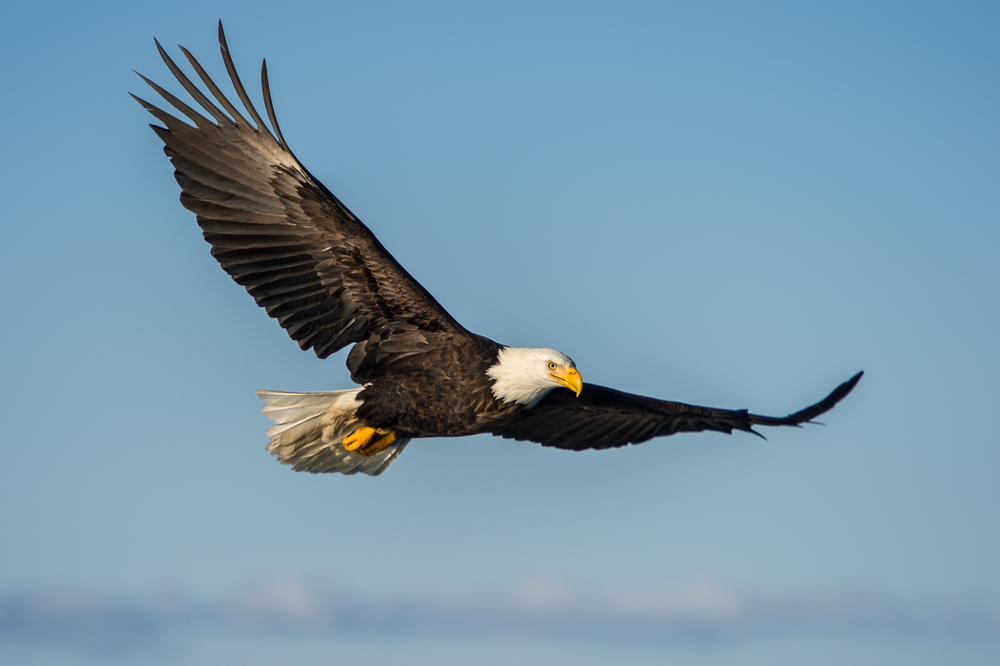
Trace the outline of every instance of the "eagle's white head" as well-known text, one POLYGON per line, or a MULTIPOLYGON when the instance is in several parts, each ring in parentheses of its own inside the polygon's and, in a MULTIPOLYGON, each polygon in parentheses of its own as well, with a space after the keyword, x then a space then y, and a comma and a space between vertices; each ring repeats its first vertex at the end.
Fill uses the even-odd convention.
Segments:
POLYGON ((572 359, 560 352, 549 349, 503 347, 500 350, 497 363, 488 369, 487 374, 494 380, 492 391, 496 398, 504 402, 513 402, 530 408, 535 406, 551 389, 562 387, 570 388, 578 397, 582 389, 582 379, 572 359))

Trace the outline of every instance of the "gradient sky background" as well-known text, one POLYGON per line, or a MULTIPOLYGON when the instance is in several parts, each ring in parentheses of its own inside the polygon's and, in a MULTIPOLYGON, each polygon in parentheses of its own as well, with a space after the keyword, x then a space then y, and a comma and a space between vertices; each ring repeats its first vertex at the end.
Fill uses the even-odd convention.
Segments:
POLYGON ((0 259, 5 314, 0 319, 0 394, 5 414, 0 462, 0 661, 34 664, 131 663, 389 663, 762 663, 995 664, 1000 656, 1000 444, 995 422, 1000 396, 1000 12, 996 3, 463 3, 209 2, 16 3, 0 21, 3 216, 0 259), (225 78, 214 31, 221 16, 243 80, 257 101, 259 60, 266 55, 277 114, 293 151, 465 326, 509 345, 555 347, 574 357, 587 381, 684 402, 782 415, 812 403, 861 368, 868 373, 853 395, 813 427, 766 432, 768 442, 744 435, 683 435, 611 452, 573 454, 488 437, 414 442, 381 478, 296 475, 269 458, 256 389, 318 390, 350 387, 343 352, 324 362, 300 350, 211 259, 144 112, 125 92, 156 98, 131 69, 179 92, 151 41, 188 46, 219 82, 225 78), (390 620, 355 633, 348 620, 314 620, 346 600, 390 620), (653 623, 635 637, 624 606, 653 623), (594 611, 591 625, 569 617, 583 607, 594 611), (249 622, 231 610, 261 607, 249 622))

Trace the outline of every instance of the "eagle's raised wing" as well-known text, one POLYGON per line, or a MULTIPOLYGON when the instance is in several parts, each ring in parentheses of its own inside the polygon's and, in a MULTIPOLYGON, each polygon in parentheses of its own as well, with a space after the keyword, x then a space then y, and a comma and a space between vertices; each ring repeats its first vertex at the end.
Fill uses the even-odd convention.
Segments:
POLYGON ((579 398, 564 390, 553 390, 532 409, 523 412, 516 421, 493 430, 493 434, 513 439, 534 441, 546 446, 572 450, 603 449, 644 442, 652 438, 671 435, 680 432, 717 431, 729 434, 736 429, 758 434, 752 426, 795 426, 808 422, 829 410, 852 391, 864 373, 860 372, 818 403, 785 417, 770 417, 751 414, 746 410, 730 410, 707 408, 635 395, 596 385, 585 383, 579 398))
POLYGON ((150 125, 165 144, 164 150, 173 163, 183 206, 195 213, 215 259, 274 318, 303 349, 312 348, 321 359, 350 344, 365 341, 354 349, 347 362, 356 381, 365 381, 376 364, 429 351, 434 335, 469 335, 420 284, 404 270, 363 223, 297 160, 284 140, 274 114, 264 62, 261 73, 263 98, 274 136, 252 104, 236 72, 220 21, 219 38, 221 53, 233 85, 253 123, 246 120, 185 48, 180 48, 221 109, 186 76, 156 41, 157 48, 171 72, 211 119, 204 116, 150 80, 142 77, 155 91, 193 123, 193 127, 152 104, 134 96, 163 126, 150 125))

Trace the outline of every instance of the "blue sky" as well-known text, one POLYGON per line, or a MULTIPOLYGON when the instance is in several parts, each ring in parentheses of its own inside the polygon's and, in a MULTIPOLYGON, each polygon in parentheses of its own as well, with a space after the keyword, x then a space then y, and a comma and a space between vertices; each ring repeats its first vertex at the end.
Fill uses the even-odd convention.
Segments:
MULTIPOLYGON (((0 30, 0 114, 6 123, 0 262, 6 314, 0 318, 0 397, 6 407, 0 464, 0 661, 84 664, 126 654, 133 663, 209 663, 240 650, 248 663, 294 649, 300 663, 326 663, 333 652, 387 663, 460 663, 492 651, 528 663, 601 663, 626 653, 637 663, 798 663, 821 652, 835 663, 995 663, 1000 651, 1000 443, 992 420, 1000 394, 1000 187, 1000 11, 992 3, 504 3, 173 3, 169 5, 39 3, 8 8, 0 30), (294 474, 269 458, 255 389, 318 390, 349 387, 343 353, 322 362, 299 349, 211 259, 143 110, 125 92, 154 97, 132 68, 177 92, 151 41, 186 45, 217 78, 225 78, 214 35, 221 16, 243 79, 256 100, 260 58, 267 57, 276 110, 285 136, 302 162, 362 218, 403 265, 467 327, 506 344, 555 347, 573 356, 587 381, 685 402, 781 415, 813 402, 861 368, 867 375, 856 391, 818 426, 747 436, 683 435, 611 452, 575 454, 485 437, 417 442, 379 479, 294 474), (261 635, 250 621, 215 620, 241 595, 276 589, 291 593, 297 621, 261 635), (330 618, 331 598, 392 617, 436 617, 402 634, 361 632, 330 618), (722 641, 685 641, 670 623, 704 621, 702 598, 684 591, 707 590, 740 620, 722 641), (651 628, 640 641, 614 629, 623 598, 651 628), (611 630, 594 638, 572 622, 578 601, 611 630), (157 629, 156 641, 130 640, 129 621, 133 615, 157 629), (430 612, 460 598, 474 623, 430 612), (557 591, 540 608, 519 602, 523 590, 557 591), (773 608, 803 610, 813 624, 778 621, 773 608)), ((261 595, 279 620, 284 596, 261 595)))

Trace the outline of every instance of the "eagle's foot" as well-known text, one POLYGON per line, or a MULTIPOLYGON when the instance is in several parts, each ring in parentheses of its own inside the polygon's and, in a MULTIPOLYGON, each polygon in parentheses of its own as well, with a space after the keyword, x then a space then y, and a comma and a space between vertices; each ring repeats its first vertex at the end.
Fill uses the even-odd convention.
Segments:
POLYGON ((391 431, 384 431, 369 427, 362 427, 344 439, 343 443, 345 450, 367 457, 375 455, 394 443, 396 439, 395 433, 391 431))

